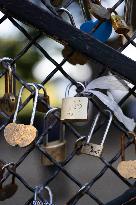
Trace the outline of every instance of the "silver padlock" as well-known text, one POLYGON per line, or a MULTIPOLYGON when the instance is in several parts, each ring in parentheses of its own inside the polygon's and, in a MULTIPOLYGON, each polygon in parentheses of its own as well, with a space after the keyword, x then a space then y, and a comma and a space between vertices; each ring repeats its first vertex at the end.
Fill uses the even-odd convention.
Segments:
POLYGON ((92 143, 90 143, 90 141, 92 137, 95 127, 100 117, 100 112, 97 114, 94 120, 93 124, 89 133, 88 137, 84 136, 78 139, 76 142, 75 146, 76 150, 78 150, 77 154, 85 154, 93 156, 100 157, 102 153, 104 144, 105 141, 111 124, 112 122, 112 117, 113 119, 112 113, 108 110, 104 110, 109 113, 109 119, 106 129, 104 133, 103 138, 100 145, 92 143), (87 137, 87 141, 86 139, 87 137))
MULTIPOLYGON (((71 84, 67 86, 65 94, 65 98, 62 99, 61 117, 61 119, 62 121, 67 120, 82 121, 86 121, 88 118, 88 98, 86 97, 69 97, 68 98, 70 89, 73 85, 71 84)), ((82 83, 78 82, 77 84, 78 84, 83 87, 83 91, 85 89, 84 85, 82 83)))
MULTIPOLYGON (((64 134, 65 134, 65 126, 60 120, 60 128, 59 139, 51 141, 48 140, 50 140, 48 134, 44 137, 46 137, 45 140, 44 148, 51 156, 53 158, 58 162, 63 162, 65 160, 66 156, 66 142, 64 134)), ((51 113, 54 113, 60 110, 59 108, 53 108, 51 109, 46 113, 45 118, 45 122, 47 122, 46 124, 47 128, 46 128, 44 123, 44 130, 48 129, 49 123, 49 119, 51 115, 51 113)), ((53 165, 53 164, 50 160, 49 161, 45 155, 42 155, 42 164, 46 166, 48 166, 53 165)))
POLYGON ((5 128, 4 133, 5 140, 8 141, 6 142, 12 146, 16 146, 17 145, 21 147, 25 147, 29 145, 33 142, 37 135, 37 129, 33 126, 36 110, 37 103, 38 97, 38 90, 34 83, 27 83, 28 86, 33 86, 35 90, 35 97, 32 114, 31 118, 30 123, 29 125, 19 124, 16 123, 16 121, 18 113, 21 100, 22 94, 23 91, 25 87, 23 85, 21 88, 19 94, 16 111, 15 112, 13 120, 13 123, 8 124, 5 128))

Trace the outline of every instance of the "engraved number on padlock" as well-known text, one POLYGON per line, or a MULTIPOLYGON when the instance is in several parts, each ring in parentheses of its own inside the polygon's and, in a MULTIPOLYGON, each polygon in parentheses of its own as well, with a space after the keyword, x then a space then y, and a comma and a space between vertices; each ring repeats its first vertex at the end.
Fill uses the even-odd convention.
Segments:
POLYGON ((40 100, 38 100, 37 105, 37 111, 40 112, 46 113, 48 110, 48 105, 50 105, 50 103, 49 96, 48 96, 46 91, 43 85, 39 84, 36 85, 43 90, 43 94, 39 93, 39 97, 44 100, 47 104, 47 106, 43 104, 40 100))
POLYGON ((93 156, 100 157, 102 153, 104 144, 105 141, 111 124, 112 120, 112 115, 110 111, 108 110, 105 111, 109 113, 109 120, 104 133, 103 138, 100 145, 92 143, 90 143, 91 138, 92 138, 95 127, 99 119, 100 115, 100 113, 97 114, 92 125, 91 129, 87 138, 87 142, 86 139, 86 137, 82 137, 77 140, 76 142, 75 149, 80 148, 80 151, 79 149, 78 154, 85 154, 93 156))
MULTIPOLYGON (((64 135, 65 133, 65 126, 60 120, 60 132, 59 136, 60 135, 58 140, 50 141, 49 140, 48 134, 44 137, 46 137, 45 140, 44 148, 51 156, 53 158, 58 162, 63 162, 65 160, 66 156, 66 143, 64 135)), ((53 113, 54 113, 59 110, 58 108, 55 108, 51 109, 47 112, 45 116, 45 120, 46 124, 45 123, 44 126, 44 130, 47 129, 48 127, 49 125, 48 120, 49 122, 49 118, 52 112, 53 113), (47 126, 47 128, 46 129, 45 125, 47 126)), ((42 164, 48 166, 53 165, 53 164, 50 160, 49 161, 45 155, 42 155, 42 164)))
MULTIPOLYGON (((132 179, 136 179, 136 160, 132 160, 126 161, 125 158, 125 135, 124 133, 121 137, 121 161, 118 165, 117 169, 121 176, 122 176, 127 179, 134 178, 132 179)), ((134 139, 135 147, 136 145, 136 134, 134 133, 130 133, 130 132, 128 133, 130 136, 131 134, 134 139)))
MULTIPOLYGON (((65 98, 62 99, 62 103, 61 116, 61 120, 69 120, 84 121, 88 119, 88 98, 86 97, 68 97, 70 88, 72 87, 72 84, 70 84, 66 89, 65 98)), ((85 88, 83 84, 79 82, 76 84, 79 84, 83 89, 85 88)))
POLYGON ((3 58, 2 62, 3 68, 4 66, 7 70, 5 74, 5 92, 4 96, 0 99, 0 107, 2 111, 8 115, 10 115, 14 113, 16 108, 17 101, 16 90, 16 81, 12 73, 12 70, 14 70, 15 72, 16 66, 11 67, 10 64, 10 63, 12 59, 8 58, 4 57, 6 58, 3 58))
POLYGON ((27 146, 33 142, 37 135, 37 129, 33 126, 36 110, 37 103, 38 97, 38 90, 34 83, 27 83, 28 86, 33 86, 35 90, 35 98, 33 107, 32 114, 30 122, 30 125, 18 124, 16 124, 16 121, 19 109, 21 99, 23 91, 25 87, 23 85, 21 88, 19 94, 17 106, 14 116, 13 121, 14 122, 7 125, 4 131, 4 136, 6 140, 10 145, 14 146, 19 145, 20 147, 24 147, 27 146))

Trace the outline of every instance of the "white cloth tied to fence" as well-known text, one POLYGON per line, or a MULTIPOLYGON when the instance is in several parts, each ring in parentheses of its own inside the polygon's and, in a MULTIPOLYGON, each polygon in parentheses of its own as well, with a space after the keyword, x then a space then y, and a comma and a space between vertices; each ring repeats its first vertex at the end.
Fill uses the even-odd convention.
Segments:
POLYGON ((124 125, 129 131, 133 131, 135 127, 136 123, 135 124, 134 119, 131 119, 124 115, 121 108, 119 106, 110 92, 111 91, 113 90, 128 91, 128 87, 122 84, 115 76, 111 75, 107 76, 103 76, 96 79, 90 82, 86 87, 84 91, 86 93, 91 93, 93 94, 103 102, 109 109, 113 111, 114 114, 119 121, 124 124, 124 125), (96 89, 103 89, 107 90, 107 95, 99 91, 94 90, 96 89))

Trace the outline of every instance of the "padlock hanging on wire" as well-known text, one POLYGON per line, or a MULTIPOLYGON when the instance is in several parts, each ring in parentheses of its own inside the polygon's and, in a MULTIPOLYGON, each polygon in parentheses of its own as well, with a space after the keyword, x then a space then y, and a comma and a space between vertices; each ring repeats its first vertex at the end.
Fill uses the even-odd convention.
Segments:
MULTIPOLYGON (((75 121, 87 121, 88 119, 88 106, 89 102, 87 97, 67 97, 69 96, 69 92, 70 90, 73 85, 71 84, 69 84, 66 89, 65 96, 66 97, 62 99, 61 114, 61 119, 62 121, 66 120, 75 121)), ((77 82, 77 86, 78 85, 83 88, 82 92, 85 88, 84 86, 81 82, 77 82)))
POLYGON ((112 15, 111 14, 111 19, 112 25, 116 33, 121 34, 122 34, 126 35, 130 30, 129 26, 127 25, 124 19, 115 12, 114 13, 116 14, 112 15))
POLYGON ((100 117, 100 113, 99 111, 95 118, 90 131, 88 137, 84 136, 78 139, 75 144, 75 149, 77 150, 77 154, 84 154, 93 156, 100 157, 102 153, 105 141, 112 122, 113 117, 111 112, 109 110, 105 110, 109 115, 108 123, 106 127, 106 130, 105 131, 100 145, 92 143, 90 141, 92 138, 94 131, 95 128, 98 121, 100 117))
POLYGON ((5 78, 5 92, 4 96, 0 98, 0 110, 6 114, 8 115, 12 115, 15 111, 18 97, 17 98, 16 89, 16 81, 14 77, 12 72, 14 71, 14 72, 16 71, 16 67, 15 65, 11 66, 10 64, 12 61, 12 59, 7 57, 3 57, 5 58, 2 58, 1 62, 2 66, 6 69, 5 78))
MULTIPOLYGON (((49 138, 49 133, 46 134, 46 136, 44 136, 45 140, 43 147, 43 150, 47 151, 53 159, 60 163, 61 162, 63 162, 66 158, 66 146, 65 133, 65 126, 60 120, 60 125, 59 132, 60 132, 57 140, 55 140, 51 141, 49 138)), ((60 110, 59 108, 51 108, 46 114, 44 120, 44 124, 43 131, 45 131, 49 126, 49 122, 51 115, 56 113, 56 112, 60 110)), ((48 166, 53 165, 53 164, 46 156, 42 154, 42 156, 41 160, 43 165, 48 166)), ((55 134, 56 134, 55 130, 52 127, 52 131, 54 130, 55 134)))
MULTIPOLYGON (((134 178, 132 179, 136 179, 136 160, 132 160, 126 161, 125 154, 125 135, 124 133, 121 137, 121 161, 118 165, 117 169, 121 176, 127 179, 134 178)), ((133 132, 129 132, 128 135, 132 135, 134 142, 135 145, 133 146, 136 146, 136 134, 133 132)), ((136 148, 135 150, 134 153, 136 150, 136 148)))
POLYGON ((6 139, 7 143, 13 146, 19 145, 21 147, 25 147, 31 144, 37 136, 38 132, 36 128, 33 126, 36 110, 37 103, 38 97, 38 90, 35 84, 31 83, 27 83, 28 86, 32 86, 33 87, 35 91, 35 95, 33 107, 30 123, 29 125, 19 124, 16 123, 18 113, 21 99, 23 91, 25 87, 23 85, 21 88, 19 94, 17 106, 14 116, 13 121, 13 123, 8 124, 5 128, 4 133, 5 141, 6 139))

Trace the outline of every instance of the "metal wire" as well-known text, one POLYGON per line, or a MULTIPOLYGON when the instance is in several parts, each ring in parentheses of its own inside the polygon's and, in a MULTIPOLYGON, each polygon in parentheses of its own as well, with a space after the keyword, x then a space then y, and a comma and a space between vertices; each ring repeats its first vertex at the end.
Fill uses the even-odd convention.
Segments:
MULTIPOLYGON (((103 205, 104 204, 99 197, 96 196, 92 190, 93 187, 98 180, 109 170, 110 170, 125 184, 129 187, 133 187, 134 183, 130 182, 130 181, 123 178, 119 173, 112 165, 120 158, 121 154, 121 150, 110 160, 108 161, 102 157, 100 157, 100 162, 102 162, 104 166, 98 174, 87 183, 83 184, 64 167, 69 164, 69 163, 76 155, 76 150, 74 150, 67 156, 66 160, 62 163, 58 163, 42 146, 42 141, 45 134, 49 134, 47 133, 54 128, 54 124, 51 124, 39 137, 32 145, 28 147, 27 151, 21 156, 15 164, 16 172, 9 166, 7 167, 7 171, 3 178, 1 179, 0 183, 4 183, 9 177, 11 175, 15 176, 26 188, 34 194, 35 188, 30 186, 28 182, 18 173, 18 168, 34 149, 36 149, 48 158, 54 165, 56 169, 52 175, 43 183, 43 187, 50 185, 51 182, 56 179, 57 175, 61 172, 72 182, 79 187, 79 191, 73 195, 67 204, 70 205, 74 205, 86 194, 99 205, 103 205)), ((54 75, 59 71, 62 73, 65 78, 69 80, 71 84, 76 86, 80 90, 79 83, 74 80, 62 67, 72 55, 73 52, 66 58, 63 59, 61 63, 57 63, 53 57, 49 55, 47 51, 38 43, 38 40, 44 35, 40 32, 37 33, 36 37, 31 36, 25 27, 13 18, 7 13, 0 19, 0 25, 8 18, 12 23, 26 38, 26 42, 30 41, 15 55, 11 65, 18 64, 18 62, 29 50, 34 45, 43 55, 46 58, 54 65, 55 65, 55 69, 40 83, 44 85, 51 80, 54 75)), ((19 106, 19 111, 21 111, 29 102, 34 96, 34 91, 28 85, 26 81, 21 78, 16 71, 13 71, 13 75, 19 83, 31 92, 31 95, 26 99, 24 103, 19 106)), ((130 95, 136 96, 135 93, 136 87, 134 84, 132 89, 131 87, 128 92, 119 103, 120 106, 123 106, 126 101, 132 96, 130 95)), ((76 141, 81 135, 70 122, 64 122, 65 125, 74 136, 76 141)), ((127 40, 123 46, 117 50, 121 52, 130 44, 135 45, 134 41, 136 34, 134 33, 132 36, 133 37, 125 36, 127 40)), ((55 9, 51 5, 47 4, 45 0, 41 0, 42 3, 55 15, 59 16, 55 9)), ((4 124, 1 124, 0 131, 2 131, 14 116, 9 117, 3 113, 2 116, 8 121, 4 124)), ((101 107, 96 100, 92 97, 90 99, 100 112, 102 111, 101 107)), ((112 12, 116 10, 124 0, 119 0, 110 10, 112 12)), ((126 130, 114 119, 114 125, 119 129, 127 134, 126 130)), ((126 149, 134 143, 134 141, 128 138, 125 148, 126 149)), ((40 96, 39 99, 49 110, 51 105, 48 105, 40 96)), ((26 204, 30 204, 34 198, 27 199, 26 204)), ((99 127, 95 129, 97 133, 104 124, 103 122, 99 127)), ((5 71, 0 73, 0 79, 5 75, 5 71)), ((73 1, 70 1, 66 3, 67 7, 73 1)), ((59 117, 54 114, 55 118, 60 121, 59 117)), ((103 74, 103 67, 102 71, 99 76, 103 74)))

